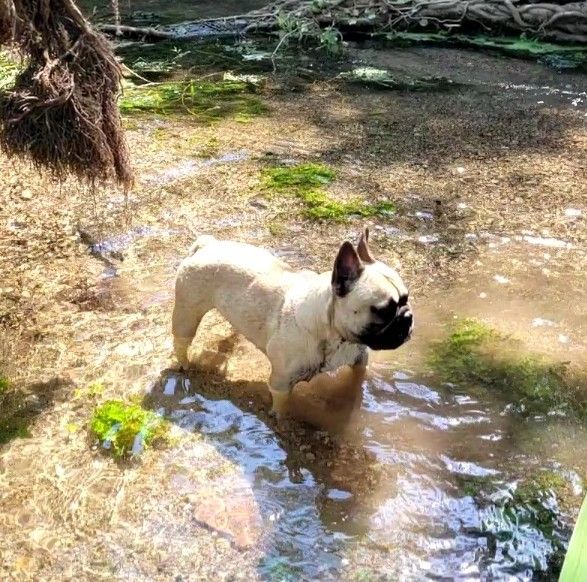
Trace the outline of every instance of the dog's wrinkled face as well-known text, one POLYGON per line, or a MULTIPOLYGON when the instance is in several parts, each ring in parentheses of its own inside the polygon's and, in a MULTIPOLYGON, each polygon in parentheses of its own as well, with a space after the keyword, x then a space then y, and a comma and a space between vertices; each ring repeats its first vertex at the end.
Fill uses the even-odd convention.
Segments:
POLYGON ((398 348, 410 338, 414 324, 411 309, 408 300, 408 291, 398 273, 390 267, 372 258, 368 245, 369 230, 365 229, 356 250, 350 242, 346 242, 342 245, 336 258, 332 275, 332 284, 334 296, 333 325, 348 340, 366 345, 373 350, 386 350, 398 348))

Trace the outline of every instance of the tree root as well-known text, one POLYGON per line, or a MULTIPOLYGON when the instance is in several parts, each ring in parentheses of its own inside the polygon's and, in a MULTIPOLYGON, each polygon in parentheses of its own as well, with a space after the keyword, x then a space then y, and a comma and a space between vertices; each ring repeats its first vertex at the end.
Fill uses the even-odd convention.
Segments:
POLYGON ((17 49, 25 59, 25 68, 17 77, 11 90, 0 93, 0 145, 6 154, 26 157, 36 166, 49 169, 57 179, 63 179, 71 174, 91 182, 114 180, 126 188, 132 184, 133 176, 117 103, 122 71, 106 38, 92 30, 72 0, 0 0, 0 43, 17 49))

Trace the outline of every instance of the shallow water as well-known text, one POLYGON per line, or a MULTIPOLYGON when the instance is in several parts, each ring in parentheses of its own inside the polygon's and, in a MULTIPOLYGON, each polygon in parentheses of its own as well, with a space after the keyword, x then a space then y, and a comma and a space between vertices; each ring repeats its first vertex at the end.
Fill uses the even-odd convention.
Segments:
MULTIPOLYGON (((205 435, 206 441, 239 467, 253 493, 263 524, 259 543, 265 555, 257 567, 265 579, 342 579, 364 569, 375 579, 391 579, 411 573, 418 578, 531 579, 535 573, 551 571, 568 535, 568 525, 559 513, 556 496, 548 492, 541 502, 553 526, 551 533, 536 516, 537 508, 511 503, 517 484, 540 466, 560 472, 571 484, 577 473, 564 471, 548 450, 538 459, 533 448, 555 426, 566 428, 558 419, 521 419, 508 412, 507 402, 486 391, 471 396, 470 391, 436 383, 381 361, 373 364, 364 387, 363 405, 340 441, 339 463, 348 455, 361 463, 373 456, 365 466, 341 479, 337 457, 330 467, 321 464, 321 446, 311 442, 300 455, 298 445, 280 437, 254 409, 200 393, 192 380, 170 372, 150 393, 152 405, 183 430, 205 435), (377 474, 373 488, 363 492, 361 482, 371 470, 377 474)), ((550 442, 548 449, 564 443, 550 442)))
MULTIPOLYGON (((570 292, 582 294, 580 279, 551 277, 549 296, 543 294, 545 264, 552 276, 573 252, 576 261, 582 260, 583 250, 560 246, 547 253, 522 238, 478 233, 483 245, 478 270, 452 288, 415 301, 419 323, 415 339, 393 354, 373 354, 359 410, 355 410, 336 435, 300 425, 280 430, 259 403, 258 386, 241 382, 234 393, 214 390, 202 376, 166 372, 149 387, 145 402, 178 427, 181 431, 203 436, 206 443, 240 469, 235 505, 246 514, 244 542, 241 522, 233 516, 210 517, 208 508, 200 519, 238 545, 254 542, 262 556, 257 565, 257 573, 266 580, 413 579, 529 579, 555 577, 572 528, 567 499, 581 500, 587 468, 587 430, 564 414, 522 415, 510 395, 473 385, 458 386, 440 381, 423 363, 431 339, 442 336, 451 313, 480 316, 504 324, 505 330, 536 338, 535 349, 547 348, 555 355, 557 339, 563 333, 571 344, 559 345, 560 355, 584 353, 585 310, 572 308, 563 299, 570 292), (528 481, 558 474, 569 494, 564 504, 558 491, 545 489, 532 498, 517 496, 528 481)), ((171 480, 183 488, 182 471, 188 469, 184 450, 165 452, 171 480)), ((318 424, 328 425, 329 418, 318 415, 318 424)))

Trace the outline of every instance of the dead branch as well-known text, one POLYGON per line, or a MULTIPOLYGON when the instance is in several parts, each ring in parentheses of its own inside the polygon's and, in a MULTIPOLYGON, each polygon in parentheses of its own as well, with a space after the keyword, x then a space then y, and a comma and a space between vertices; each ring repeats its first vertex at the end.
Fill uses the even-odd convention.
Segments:
MULTIPOLYGON (((338 0, 323 1, 319 5, 309 0, 277 0, 264 8, 234 17, 195 21, 165 28, 146 28, 122 27, 122 34, 154 39, 195 39, 211 35, 210 28, 216 29, 212 36, 224 36, 237 33, 252 34, 263 34, 280 30, 285 19, 295 26, 296 21, 301 24, 305 22, 321 27, 335 26, 345 31, 386 32, 413 30, 437 30, 454 31, 480 28, 498 33, 529 34, 537 38, 559 41, 587 42, 587 2, 536 2, 529 0, 338 0)), ((110 25, 101 27, 105 32, 114 33, 114 28, 110 25)))

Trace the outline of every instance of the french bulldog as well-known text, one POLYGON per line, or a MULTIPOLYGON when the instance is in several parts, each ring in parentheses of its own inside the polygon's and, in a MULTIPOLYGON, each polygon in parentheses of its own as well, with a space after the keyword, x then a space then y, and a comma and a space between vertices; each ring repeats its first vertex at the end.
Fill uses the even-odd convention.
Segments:
POLYGON ((331 272, 319 274, 311 271, 297 271, 265 249, 233 241, 222 241, 208 235, 200 235, 190 250, 189 256, 182 261, 176 277, 172 329, 176 357, 184 370, 189 367, 188 350, 203 317, 209 310, 217 309, 238 333, 242 334, 268 357, 272 370, 269 382, 273 405, 272 412, 279 417, 287 413, 289 394, 296 383, 309 380, 318 373, 332 371, 346 365, 355 368, 366 368, 368 350, 390 350, 398 348, 410 338, 414 324, 406 286, 395 270, 372 257, 369 247, 369 231, 365 228, 356 247, 348 240, 340 246, 331 272))

